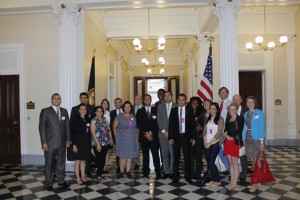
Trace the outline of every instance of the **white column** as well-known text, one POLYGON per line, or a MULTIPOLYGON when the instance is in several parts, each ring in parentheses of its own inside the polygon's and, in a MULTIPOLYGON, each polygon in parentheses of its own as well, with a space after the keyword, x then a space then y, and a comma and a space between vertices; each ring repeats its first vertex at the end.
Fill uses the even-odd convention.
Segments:
POLYGON ((296 66, 295 61, 295 40, 296 40, 294 36, 290 37, 287 44, 287 58, 288 80, 288 146, 295 146, 296 144, 296 133, 297 135, 296 126, 296 107, 295 94, 296 90, 295 79, 295 70, 296 66))
POLYGON ((185 65, 181 65, 183 66, 179 67, 179 93, 183 93, 183 76, 185 69, 185 65))
POLYGON ((188 90, 187 97, 190 98, 192 96, 194 96, 195 92, 193 88, 194 80, 194 67, 195 69, 194 65, 193 58, 191 53, 188 53, 187 55, 189 64, 188 73, 188 90))
POLYGON ((76 88, 75 89, 76 83, 76 25, 81 14, 80 11, 82 10, 75 4, 57 4, 53 6, 53 12, 55 16, 59 18, 59 80, 60 90, 59 92, 62 98, 62 106, 66 108, 70 112, 71 108, 75 105, 75 100, 78 94, 75 94, 76 88))
POLYGON ((134 84, 133 75, 134 67, 132 66, 128 66, 127 70, 128 68, 129 79, 129 83, 130 81, 129 85, 130 89, 129 87, 130 95, 130 101, 133 102, 134 102, 134 84))
POLYGON ((123 84, 122 67, 121 63, 122 64, 123 57, 122 55, 118 55, 117 58, 118 58, 117 67, 117 71, 118 75, 117 79, 118 81, 117 86, 118 84, 117 93, 117 97, 119 97, 123 99, 123 84))
POLYGON ((215 5, 214 13, 219 19, 220 46, 220 87, 224 86, 228 88, 230 92, 230 94, 234 94, 239 93, 239 88, 238 83, 239 85, 238 72, 238 58, 237 35, 237 13, 242 4, 242 0, 216 0, 215 5))
POLYGON ((274 85, 273 70, 273 52, 271 51, 265 51, 265 59, 264 63, 266 68, 265 76, 265 80, 264 81, 266 85, 265 98, 266 101, 264 102, 271 102, 265 104, 265 108, 263 110, 265 111, 266 119, 266 127, 267 137, 267 141, 271 140, 271 142, 274 138, 274 112, 275 108, 274 103, 274 91, 270 89, 266 89, 268 88, 268 86, 274 85))
POLYGON ((207 60, 209 52, 209 42, 207 41, 207 37, 205 37, 205 35, 200 34, 202 35, 198 35, 198 47, 199 47, 197 55, 197 61, 198 65, 197 72, 197 88, 195 89, 199 89, 200 83, 201 80, 207 63, 207 60))

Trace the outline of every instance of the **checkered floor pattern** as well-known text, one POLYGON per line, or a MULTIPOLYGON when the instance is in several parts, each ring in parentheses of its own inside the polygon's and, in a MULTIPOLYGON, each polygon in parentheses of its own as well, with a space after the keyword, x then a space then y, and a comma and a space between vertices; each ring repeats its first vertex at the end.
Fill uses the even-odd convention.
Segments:
MULTIPOLYGON (((217 187, 194 185, 189 185, 184 179, 180 179, 179 185, 174 186, 169 179, 155 181, 154 173, 150 178, 143 178, 141 168, 137 171, 133 172, 133 179, 124 178, 120 179, 116 179, 114 159, 111 159, 111 167, 106 179, 97 184, 93 176, 86 185, 77 185, 74 180, 74 173, 66 173, 66 180, 72 185, 66 189, 59 187, 56 182, 54 185, 54 191, 48 192, 43 185, 44 177, 43 166, 21 165, 12 165, 6 164, 0 165, 0 199, 48 199, 52 200, 61 199, 122 199, 126 200, 135 199, 141 200, 148 199, 161 199, 165 200, 172 199, 186 199, 190 200, 207 199, 240 199, 242 200, 259 199, 280 200, 299 199, 300 193, 300 149, 288 147, 268 147, 267 152, 267 159, 272 172, 276 179, 276 183, 266 183, 259 190, 254 193, 250 193, 248 188, 244 185, 230 192, 224 188, 228 181, 228 175, 221 174, 221 178, 222 185, 217 187)), ((249 176, 246 181, 249 185, 250 178, 249 176)))

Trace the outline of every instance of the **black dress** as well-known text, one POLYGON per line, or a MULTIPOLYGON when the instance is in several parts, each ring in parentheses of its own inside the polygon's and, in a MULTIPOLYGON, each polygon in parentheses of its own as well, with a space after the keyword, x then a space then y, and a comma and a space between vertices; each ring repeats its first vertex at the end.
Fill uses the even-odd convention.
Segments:
POLYGON ((72 122, 71 123, 71 128, 72 140, 72 144, 77 146, 78 151, 79 152, 75 153, 75 160, 88 160, 90 156, 91 146, 91 138, 90 125, 89 121, 80 117, 78 117, 72 122))

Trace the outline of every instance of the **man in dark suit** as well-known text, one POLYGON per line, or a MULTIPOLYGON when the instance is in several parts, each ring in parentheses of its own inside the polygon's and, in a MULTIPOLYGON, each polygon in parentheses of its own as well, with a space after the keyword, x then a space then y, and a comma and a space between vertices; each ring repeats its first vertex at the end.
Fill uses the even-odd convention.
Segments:
MULTIPOLYGON (((134 110, 133 114, 136 116, 138 110, 143 107, 142 101, 143 101, 142 97, 140 95, 136 95, 134 99, 134 110)), ((139 168, 140 163, 141 165, 140 158, 140 153, 138 153, 138 156, 133 159, 134 163, 135 163, 134 170, 138 170, 139 168)), ((137 152, 140 152, 140 147, 139 145, 139 151, 137 152)))
MULTIPOLYGON (((114 100, 114 104, 116 109, 112 110, 110 113, 110 129, 112 132, 113 142, 115 145, 115 133, 113 132, 114 128, 113 130, 113 124, 114 120, 118 114, 122 113, 123 112, 122 109, 122 100, 121 98, 117 98, 114 100)), ((116 156, 116 160, 117 166, 116 172, 119 173, 120 171, 119 162, 119 158, 120 157, 116 156)))
MULTIPOLYGON (((88 99, 88 94, 85 92, 81 92, 79 96, 80 104, 76 106, 72 107, 71 111, 70 120, 71 122, 75 120, 73 119, 78 115, 78 111, 81 104, 85 104, 87 108, 87 113, 89 117, 89 119, 91 119, 95 117, 95 106, 89 104, 88 99)), ((90 158, 87 160, 86 161, 86 166, 85 171, 88 177, 92 176, 91 175, 90 169, 91 163, 92 158, 93 160, 93 156, 94 155, 90 154, 90 158)), ((72 147, 71 145, 70 149, 72 147)))
POLYGON ((42 109, 40 114, 39 127, 39 131, 41 140, 42 148, 44 152, 45 162, 45 181, 48 192, 53 190, 53 175, 54 161, 57 157, 56 170, 58 185, 64 187, 70 186, 64 181, 65 173, 66 150, 70 145, 71 138, 70 137, 70 133, 69 118, 67 110, 63 108, 59 107, 61 103, 61 98, 59 94, 56 93, 52 95, 51 100, 52 106, 42 109))
POLYGON ((151 105, 151 97, 148 93, 144 97, 144 108, 142 108, 137 111, 136 118, 137 126, 139 130, 139 141, 141 145, 143 156, 143 177, 149 177, 150 170, 149 165, 149 151, 150 149, 153 157, 153 163, 155 168, 156 176, 156 180, 160 179, 162 178, 161 174, 159 154, 159 142, 158 138, 157 115, 156 108, 152 106, 151 105))
POLYGON ((185 179, 189 184, 193 184, 191 179, 190 168, 190 145, 194 146, 195 142, 196 127, 194 115, 192 110, 185 106, 186 102, 186 95, 182 93, 178 95, 177 101, 178 107, 171 109, 169 120, 169 136, 168 134, 169 143, 173 145, 174 162, 173 173, 173 179, 172 183, 175 184, 179 182, 180 175, 179 174, 179 165, 180 151, 182 146, 185 166, 185 179))
POLYGON ((163 170, 164 174, 163 175, 163 179, 170 178, 172 179, 173 175, 173 169, 174 161, 173 148, 171 144, 169 144, 168 140, 169 120, 170 113, 172 108, 177 107, 176 103, 172 102, 172 94, 170 91, 166 91, 164 95, 164 103, 160 103, 158 106, 157 111, 157 122, 159 130, 159 133, 158 133, 163 163, 163 170))
MULTIPOLYGON (((247 174, 247 156, 246 154, 242 156, 241 155, 240 160, 242 168, 242 170, 240 174, 239 184, 244 184, 246 180, 247 174)), ((242 99, 240 95, 239 94, 235 94, 233 97, 233 102, 237 104, 238 105, 238 109, 237 114, 242 117, 244 117, 244 114, 246 111, 245 107, 242 106, 242 99)))

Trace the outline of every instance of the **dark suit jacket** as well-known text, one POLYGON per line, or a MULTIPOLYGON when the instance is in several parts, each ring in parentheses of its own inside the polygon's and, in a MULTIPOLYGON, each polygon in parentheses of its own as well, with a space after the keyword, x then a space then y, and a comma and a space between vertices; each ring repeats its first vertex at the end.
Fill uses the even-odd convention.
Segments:
POLYGON ((139 141, 142 142, 147 141, 147 140, 144 136, 144 132, 146 132, 151 131, 153 136, 153 141, 158 141, 158 136, 157 117, 157 112, 156 108, 152 106, 151 108, 150 119, 151 120, 148 120, 147 111, 146 113, 146 108, 144 107, 138 110, 136 116, 137 126, 139 130, 139 141))
MULTIPOLYGON (((89 118, 92 119, 95 117, 95 106, 87 104, 87 113, 89 118)), ((73 121, 76 117, 78 115, 78 111, 79 107, 81 104, 78 105, 73 107, 72 108, 71 110, 70 121, 73 121)))
POLYGON ((41 144, 48 144, 49 148, 53 149, 66 146, 66 141, 71 141, 70 135, 70 131, 69 118, 68 113, 66 109, 60 107, 60 115, 61 117, 59 121, 56 111, 55 111, 52 106, 46 108, 42 109, 41 113, 40 114, 39 127, 39 131, 41 140, 41 144))
MULTIPOLYGON (((170 113, 169 120, 169 133, 168 138, 169 140, 173 139, 175 143, 179 141, 180 134, 179 127, 179 120, 178 111, 179 107, 174 107, 176 108, 172 108, 170 113)), ((196 131, 196 127, 195 118, 193 112, 190 108, 186 107, 185 118, 185 136, 187 140, 188 141, 192 139, 195 139, 196 131)))

